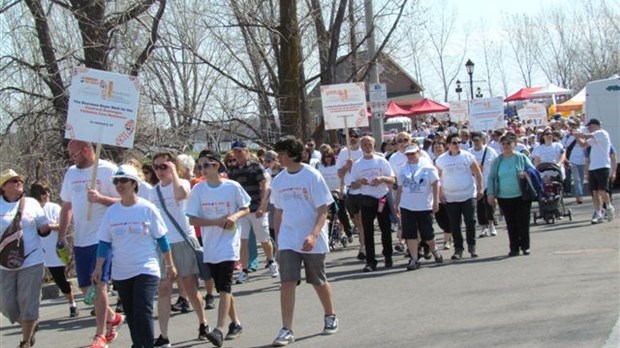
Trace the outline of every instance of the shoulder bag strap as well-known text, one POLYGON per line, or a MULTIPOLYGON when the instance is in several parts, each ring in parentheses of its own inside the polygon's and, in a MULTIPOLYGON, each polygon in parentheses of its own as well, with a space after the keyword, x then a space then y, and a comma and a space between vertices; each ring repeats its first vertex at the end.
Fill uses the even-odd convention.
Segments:
POLYGON ((486 156, 488 148, 488 144, 486 147, 485 145, 485 150, 484 150, 481 162, 481 164, 479 165, 483 166, 484 164, 484 163, 486 156))
POLYGON ((194 249, 195 249, 193 242, 192 244, 191 242, 186 234, 168 210, 165 204, 161 190, 160 185, 157 185, 156 188, 157 194, 162 207, 162 208, 172 223, 180 234, 189 245, 194 249))

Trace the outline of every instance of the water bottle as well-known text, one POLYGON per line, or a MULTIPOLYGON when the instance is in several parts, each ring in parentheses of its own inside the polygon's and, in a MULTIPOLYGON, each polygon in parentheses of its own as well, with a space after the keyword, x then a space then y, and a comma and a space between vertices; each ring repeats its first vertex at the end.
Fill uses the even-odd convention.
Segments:
POLYGON ((64 265, 67 265, 69 261, 69 252, 68 248, 65 244, 64 242, 58 242, 56 245, 56 253, 59 258, 64 265))
POLYGON ((94 301, 96 293, 96 285, 94 284, 92 284, 89 288, 85 296, 84 300, 84 304, 90 306, 94 304, 94 301))

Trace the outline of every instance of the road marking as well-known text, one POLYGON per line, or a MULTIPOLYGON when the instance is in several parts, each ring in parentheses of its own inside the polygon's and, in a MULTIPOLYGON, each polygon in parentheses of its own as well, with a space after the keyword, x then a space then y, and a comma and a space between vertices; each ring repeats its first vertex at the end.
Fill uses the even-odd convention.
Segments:
POLYGON ((616 250, 617 249, 609 248, 601 248, 599 249, 581 249, 575 250, 557 251, 552 253, 552 254, 557 255, 568 255, 587 254, 595 254, 602 253, 615 252, 616 250))

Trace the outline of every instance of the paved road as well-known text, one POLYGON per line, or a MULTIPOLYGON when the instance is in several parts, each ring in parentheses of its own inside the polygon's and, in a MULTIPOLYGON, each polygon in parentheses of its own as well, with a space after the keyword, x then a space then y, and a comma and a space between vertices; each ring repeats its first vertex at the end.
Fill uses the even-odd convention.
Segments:
MULTIPOLYGON (((508 244, 505 227, 501 225, 498 236, 478 240, 479 258, 449 261, 451 253, 443 251, 447 262, 440 264, 430 263, 413 272, 405 272, 406 259, 400 255, 395 257, 395 268, 387 270, 381 268, 375 273, 361 273, 363 265, 355 258, 357 242, 346 250, 331 253, 328 258, 328 271, 335 295, 336 308, 340 322, 340 333, 329 337, 319 336, 322 326, 322 311, 313 289, 305 284, 298 288, 294 330, 297 338, 296 347, 498 347, 617 347, 620 306, 619 246, 620 218, 610 223, 590 225, 590 201, 578 206, 567 202, 574 214, 573 222, 562 220, 553 225, 532 226, 532 255, 507 258, 508 244)), ((238 340, 225 342, 225 347, 260 347, 269 346, 280 327, 278 283, 260 271, 247 284, 235 286, 234 290, 245 332, 238 340)), ((93 334, 94 320, 84 309, 78 319, 68 319, 68 306, 61 300, 43 301, 41 312, 41 328, 37 338, 37 347, 83 347, 88 345, 93 334)), ((171 338, 175 347, 212 346, 207 342, 196 342, 197 329, 194 313, 175 315, 171 320, 171 338)), ((20 338, 19 329, 2 318, 0 332, 0 347, 16 347, 20 338)), ((128 327, 122 326, 119 339, 109 347, 130 347, 128 327)), ((207 311, 209 322, 215 323, 216 311, 207 311)))

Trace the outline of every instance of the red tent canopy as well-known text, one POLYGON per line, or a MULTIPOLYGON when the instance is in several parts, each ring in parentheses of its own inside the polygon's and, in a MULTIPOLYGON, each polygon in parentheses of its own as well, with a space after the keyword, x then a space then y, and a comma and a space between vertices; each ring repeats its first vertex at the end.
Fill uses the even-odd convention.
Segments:
POLYGON ((450 107, 445 106, 427 98, 426 98, 419 101, 414 104, 409 108, 410 111, 409 115, 413 116, 414 115, 419 115, 433 113, 448 112, 450 107))
POLYGON ((530 95, 535 92, 543 88, 541 87, 533 87, 531 88, 521 88, 520 90, 504 99, 504 102, 517 101, 531 99, 533 99, 530 95))
POLYGON ((387 111, 386 109, 385 115, 386 117, 403 116, 407 116, 411 115, 411 113, 407 105, 400 105, 395 102, 391 101, 388 104, 387 111))

